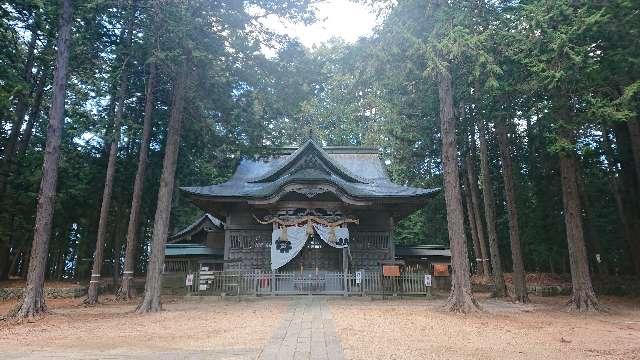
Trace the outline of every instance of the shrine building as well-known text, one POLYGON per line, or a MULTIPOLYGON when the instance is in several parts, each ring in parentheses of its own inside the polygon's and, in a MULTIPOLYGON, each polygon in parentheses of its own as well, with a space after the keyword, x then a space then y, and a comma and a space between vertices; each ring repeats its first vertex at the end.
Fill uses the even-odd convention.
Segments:
MULTIPOLYGON (((352 272, 358 270, 379 270, 382 263, 395 261, 396 256, 393 239, 393 231, 396 223, 418 209, 422 208, 440 189, 425 189, 395 184, 389 179, 377 149, 358 147, 322 147, 312 139, 297 148, 283 148, 267 157, 242 160, 232 177, 226 183, 197 187, 180 188, 194 204, 213 217, 201 219, 179 234, 174 235, 173 240, 183 239, 192 232, 204 231, 205 240, 199 241, 200 251, 206 252, 218 260, 220 270, 230 271, 301 272, 352 272)), ((176 253, 189 252, 189 245, 175 241, 166 248, 176 253)))

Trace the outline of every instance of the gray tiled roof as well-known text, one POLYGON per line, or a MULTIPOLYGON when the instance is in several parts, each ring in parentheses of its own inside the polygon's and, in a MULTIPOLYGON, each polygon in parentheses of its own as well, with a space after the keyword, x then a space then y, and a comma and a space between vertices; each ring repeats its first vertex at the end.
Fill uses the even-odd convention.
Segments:
POLYGON ((224 256, 224 249, 210 249, 207 245, 199 244, 165 244, 165 256, 169 257, 176 256, 174 257, 183 256, 224 256))
POLYGON ((351 196, 359 198, 387 198, 428 197, 439 191, 439 189, 426 189, 395 184, 389 179, 376 151, 371 149, 353 148, 329 148, 323 149, 312 141, 308 141, 292 154, 284 155, 278 155, 261 159, 246 159, 241 161, 235 173, 229 181, 221 184, 199 187, 181 187, 182 190, 194 196, 223 198, 227 197, 254 198, 264 198, 275 194, 285 185, 293 183, 328 183, 336 186, 351 196), (296 171, 289 171, 301 158, 308 155, 313 156, 331 171, 312 168, 303 168, 296 171))
POLYGON ((217 218, 207 213, 206 213, 194 222, 185 228, 175 234, 168 237, 168 242, 175 242, 180 241, 185 238, 189 237, 203 228, 206 227, 216 228, 220 230, 224 230, 224 223, 217 218))

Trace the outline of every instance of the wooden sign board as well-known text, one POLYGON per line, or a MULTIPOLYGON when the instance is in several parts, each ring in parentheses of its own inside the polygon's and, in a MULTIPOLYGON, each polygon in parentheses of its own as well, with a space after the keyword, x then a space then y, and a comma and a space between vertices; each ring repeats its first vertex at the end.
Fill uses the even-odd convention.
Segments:
POLYGON ((449 276, 449 268, 448 264, 444 264, 440 263, 441 264, 435 263, 437 264, 433 264, 433 275, 439 277, 444 277, 449 276))
POLYGON ((400 275, 400 266, 398 265, 383 265, 383 276, 390 277, 399 277, 400 275))

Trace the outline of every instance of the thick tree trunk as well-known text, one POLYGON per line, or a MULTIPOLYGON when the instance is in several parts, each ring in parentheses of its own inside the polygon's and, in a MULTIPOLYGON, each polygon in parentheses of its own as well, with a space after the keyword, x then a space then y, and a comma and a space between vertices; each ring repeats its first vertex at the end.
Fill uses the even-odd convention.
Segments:
POLYGON ((100 212, 98 229, 91 276, 87 297, 85 304, 95 304, 98 300, 98 291, 100 282, 105 242, 107 231, 109 213, 116 167, 116 161, 120 136, 120 130, 124 109, 124 103, 128 89, 128 71, 129 51, 131 44, 132 37, 133 15, 131 15, 128 21, 127 32, 124 48, 123 64, 121 70, 118 91, 118 98, 109 153, 103 194, 100 212))
POLYGON ((582 186, 583 182, 578 175, 578 192, 580 195, 580 199, 582 206, 584 217, 585 241, 589 246, 587 249, 587 254, 589 254, 589 250, 591 250, 592 258, 596 265, 598 274, 603 275, 607 275, 608 273, 607 261, 603 257, 603 248, 599 236, 596 235, 591 225, 592 219, 590 210, 591 208, 589 199, 582 186))
POLYGON ((527 291, 524 266, 522 255, 522 248, 519 236, 519 229, 518 214, 516 204, 515 187, 513 177, 514 173, 505 123, 501 120, 497 120, 495 124, 496 135, 498 142, 502 165, 507 210, 509 222, 509 230, 513 268, 513 282, 516 300, 525 303, 529 302, 527 291))
POLYGON ((14 314, 19 317, 31 317, 45 312, 46 308, 43 290, 49 241, 51 232, 57 183, 60 148, 64 114, 65 87, 71 37, 72 19, 72 0, 62 0, 62 5, 58 35, 56 62, 53 85, 53 96, 49 116, 49 123, 37 209, 35 227, 26 286, 21 304, 14 310, 14 314))
POLYGON ((442 143, 442 159, 444 174, 445 199, 447 212, 447 224, 452 256, 452 285, 446 308, 450 311, 466 313, 480 309, 472 294, 469 273, 469 267, 466 246, 466 237, 464 227, 464 214, 459 180, 455 126, 455 119, 453 109, 452 79, 450 74, 446 68, 439 76, 438 81, 442 143))
MULTIPOLYGON (((481 215, 478 183, 477 185, 478 180, 475 169, 475 161, 473 155, 470 154, 466 160, 467 174, 470 194, 472 203, 471 206, 473 214, 475 219, 478 243, 479 242, 480 264, 482 268, 482 273, 488 277, 491 273, 489 259, 486 243, 484 228, 481 215)), ((471 139, 472 143, 471 150, 472 154, 476 152, 475 144, 475 140, 471 139)))
POLYGON ((601 310, 598 301, 592 287, 591 278, 589 272, 587 254, 584 240, 582 218, 580 202, 580 196, 578 192, 576 157, 572 154, 560 153, 560 163, 561 179, 566 228, 572 283, 572 295, 569 304, 570 309, 580 311, 601 310))
POLYGON ((126 244, 124 268, 120 288, 117 295, 119 299, 123 300, 132 299, 135 295, 132 285, 132 281, 134 277, 135 261, 135 252, 137 244, 137 237, 139 225, 143 191, 148 158, 149 147, 153 122, 153 114, 155 106, 156 66, 155 61, 151 61, 149 68, 149 77, 146 92, 145 109, 142 139, 140 147, 137 171, 135 179, 127 233, 126 238, 126 244))
POLYGON ((154 223, 151 252, 148 263, 144 297, 137 309, 137 313, 156 312, 161 310, 160 294, 161 290, 161 279, 164 261, 166 239, 168 235, 169 224, 176 167, 180 142, 185 94, 189 81, 191 69, 191 55, 190 50, 186 48, 184 60, 176 80, 173 96, 171 112, 168 128, 167 141, 166 145, 154 223))
POLYGON ((487 146, 485 125, 482 121, 479 126, 480 153, 481 173, 482 189, 486 222, 487 224, 487 232, 493 273, 493 278, 496 289, 494 293, 494 297, 503 297, 506 295, 504 277, 501 262, 501 257, 498 244, 496 226, 496 214, 495 203, 490 173, 489 159, 487 146))
POLYGON ((472 204, 471 195, 469 189, 468 178, 465 178, 464 182, 465 184, 466 191, 463 191, 464 199, 464 203, 466 207, 467 213, 467 218, 469 225, 471 235, 472 239, 472 247, 476 265, 474 270, 476 274, 484 275, 483 268, 481 263, 482 257, 480 249, 480 245, 478 239, 478 233, 476 221, 473 211, 472 204))

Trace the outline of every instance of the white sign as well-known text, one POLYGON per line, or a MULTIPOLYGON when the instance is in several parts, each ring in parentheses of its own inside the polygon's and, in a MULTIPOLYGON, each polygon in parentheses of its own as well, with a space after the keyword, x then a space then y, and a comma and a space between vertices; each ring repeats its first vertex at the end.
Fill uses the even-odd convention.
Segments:
POLYGON ((357 284, 361 284, 362 280, 362 271, 356 271, 355 275, 356 283, 357 284))
POLYGON ((425 274, 424 278, 424 282, 425 286, 430 287, 432 286, 432 276, 428 274, 425 274))
POLYGON ((193 285, 194 275, 192 274, 187 274, 186 277, 186 286, 191 286, 193 285))

